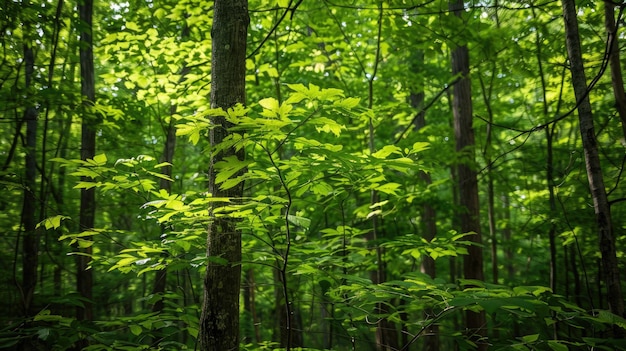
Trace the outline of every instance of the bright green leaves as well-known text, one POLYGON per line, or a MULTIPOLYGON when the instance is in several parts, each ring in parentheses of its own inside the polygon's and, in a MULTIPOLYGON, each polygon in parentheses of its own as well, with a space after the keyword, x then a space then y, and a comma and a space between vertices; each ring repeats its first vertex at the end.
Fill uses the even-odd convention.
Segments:
POLYGON ((400 148, 394 145, 386 145, 381 149, 372 154, 373 157, 380 159, 385 159, 391 155, 394 154, 398 154, 402 155, 401 150, 400 148))
MULTIPOLYGON (((93 246, 95 242, 94 240, 97 236, 106 231, 99 229, 89 229, 91 230, 86 230, 79 233, 75 233, 63 235, 59 237, 58 241, 69 240, 70 245, 75 245, 82 249, 87 248, 93 246)), ((79 253, 74 254, 81 255, 85 255, 85 253, 79 253)))
POLYGON ((277 99, 271 98, 266 98, 259 101, 259 105, 263 107, 263 110, 260 115, 270 118, 286 119, 289 113, 293 107, 291 104, 286 103, 280 104, 277 99))
POLYGON ((184 124, 177 124, 176 136, 187 136, 192 144, 195 145, 199 142, 201 135, 206 132, 211 125, 210 121, 207 118, 195 116, 193 117, 185 118, 189 121, 184 124))
POLYGON ((343 90, 332 88, 321 89, 318 85, 311 84, 307 87, 302 84, 287 84, 288 87, 295 92, 291 94, 287 101, 290 103, 296 103, 306 99, 312 102, 318 101, 323 102, 332 102, 336 107, 347 106, 357 106, 359 99, 354 98, 342 99, 344 96, 343 90))
POLYGON ((461 240, 472 234, 457 234, 452 231, 446 235, 443 233, 429 241, 419 236, 411 234, 397 237, 392 241, 386 242, 380 245, 388 250, 393 250, 398 252, 402 257, 411 257, 415 259, 422 259, 425 254, 435 259, 443 257, 452 257, 467 254, 467 247, 473 243, 467 240, 461 240))
POLYGON ((145 272, 165 268, 152 261, 157 261, 152 256, 156 255, 158 256, 166 252, 164 248, 153 246, 152 247, 146 246, 142 246, 137 248, 124 249, 116 256, 117 262, 109 268, 109 271, 115 270, 119 270, 126 273, 132 270, 134 265, 142 268, 137 274, 141 274, 145 272))
POLYGON ((240 173, 242 174, 246 167, 252 163, 251 161, 239 160, 236 156, 228 156, 214 165, 217 172, 215 179, 216 184, 221 184, 221 188, 225 190, 233 187, 243 181, 243 176, 241 175, 234 177, 236 174, 240 173))
POLYGON ((84 178, 73 187, 77 189, 88 189, 96 187, 103 191, 118 190, 131 190, 137 193, 145 193, 154 190, 157 186, 155 178, 173 181, 169 177, 153 170, 168 166, 168 162, 150 166, 154 159, 146 155, 140 155, 135 158, 117 160, 114 166, 106 166, 107 158, 105 154, 99 154, 92 159, 82 160, 67 160, 58 158, 50 160, 56 162, 66 167, 76 167, 70 174, 74 176, 84 178), (84 179, 91 178, 91 181, 84 179))
POLYGON ((57 216, 50 217, 45 219, 36 226, 38 228, 42 226, 47 230, 54 229, 58 229, 61 225, 61 221, 69 219, 71 219, 70 217, 61 215, 55 215, 57 216))

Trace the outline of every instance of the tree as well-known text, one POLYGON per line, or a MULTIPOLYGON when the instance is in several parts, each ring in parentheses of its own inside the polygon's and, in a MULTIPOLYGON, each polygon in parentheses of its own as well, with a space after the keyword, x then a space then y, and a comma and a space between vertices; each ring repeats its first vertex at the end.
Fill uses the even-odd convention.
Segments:
MULTIPOLYGON (((22 283, 19 288, 22 300, 22 307, 24 315, 29 316, 32 312, 32 305, 38 276, 37 271, 39 252, 39 236, 36 229, 37 219, 37 185, 36 181, 37 173, 37 135, 38 125, 37 120, 38 114, 34 101, 28 101, 24 111, 23 122, 18 125, 26 125, 26 134, 25 141, 26 147, 23 192, 23 204, 21 216, 21 228, 23 232, 22 255, 22 283)), ((34 93, 35 57, 32 38, 34 30, 31 17, 26 17, 22 25, 25 37, 23 46, 24 78, 24 89, 31 97, 34 93)), ((30 7, 30 2, 26 1, 22 4, 25 14, 30 7)))
MULTIPOLYGON (((457 167, 457 178, 459 193, 460 217, 460 230, 464 233, 471 233, 470 239, 475 245, 468 247, 468 254, 464 256, 463 263, 465 279, 484 281, 481 228, 480 223, 480 212, 478 192, 478 182, 474 163, 475 161, 473 119, 469 56, 469 51, 467 45, 456 45, 452 51, 452 75, 459 78, 454 84, 452 104, 453 108, 456 149, 461 155, 461 159, 457 167)), ((471 338, 477 342, 480 350, 487 350, 487 343, 480 339, 486 336, 485 331, 486 318, 484 312, 467 311, 466 316, 466 324, 471 338)), ((464 9, 464 2, 460 0, 451 0, 448 7, 457 17, 462 18, 464 9)))
MULTIPOLYGON (((216 214, 214 203, 209 211, 212 216, 209 226, 207 237, 207 257, 220 257, 224 262, 208 261, 204 284, 204 297, 200 322, 200 349, 209 351, 234 350, 239 349, 239 298, 241 275, 241 234, 235 219, 222 217, 216 214)), ((249 20, 247 0, 228 1, 224 0, 215 0, 214 7, 212 38, 211 107, 217 109, 228 109, 245 102, 246 44, 249 20)), ((213 126, 210 131, 210 142, 213 149, 209 165, 209 193, 216 198, 229 198, 235 201, 243 195, 243 182, 228 190, 222 190, 216 182, 217 169, 216 165, 231 157, 243 161, 244 150, 231 147, 218 151, 221 143, 229 136, 232 123, 222 116, 212 116, 213 126)))
MULTIPOLYGON (((621 123, 624 136, 626 139, 626 93, 624 90, 623 78, 621 68, 619 47, 617 37, 617 29, 615 22, 615 4, 608 2, 604 2, 605 25, 605 29, 607 33, 607 40, 610 46, 609 47, 608 57, 610 68, 611 77, 617 112, 620 118, 621 123)), ((620 6, 620 18, 624 8, 620 6)))
MULTIPOLYGON (((576 98, 580 132, 585 158, 585 163, 590 193, 592 198, 598 233, 602 267, 601 271, 607 288, 607 299, 610 311, 619 316, 624 316, 624 302, 620 282, 619 268, 616 256, 615 235, 613 228, 610 205, 608 199, 600 160, 591 104, 589 98, 589 89, 587 85, 578 29, 577 11, 574 0, 563 0, 562 3, 565 26, 566 42, 574 91, 576 98)), ((624 337, 624 329, 615 325, 614 330, 615 337, 624 337)))
MULTIPOLYGON (((95 127, 97 119, 94 113, 95 97, 95 74, 93 52, 93 0, 85 0, 78 5, 80 25, 80 60, 82 107, 83 116, 81 124, 81 160, 94 159, 96 146, 96 131, 95 127)), ((77 276, 76 283, 79 294, 86 299, 85 306, 77 307, 77 320, 93 320, 93 307, 91 302, 93 295, 93 270, 89 267, 93 248, 88 244, 84 249, 82 254, 76 256, 77 266, 77 276)), ((96 206, 95 201, 95 188, 81 189, 79 221, 79 231, 87 231, 93 229, 95 225, 96 206)), ((87 177, 82 180, 88 181, 87 177)))

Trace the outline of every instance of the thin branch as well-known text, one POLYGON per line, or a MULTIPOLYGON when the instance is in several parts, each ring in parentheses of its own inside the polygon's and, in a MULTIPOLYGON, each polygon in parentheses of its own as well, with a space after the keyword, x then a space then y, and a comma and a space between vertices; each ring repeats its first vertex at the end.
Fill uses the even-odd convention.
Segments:
POLYGON ((301 0, 292 10, 291 7, 293 0, 290 0, 288 5, 287 7, 281 16, 257 47, 247 56, 247 59, 251 58, 256 54, 275 32, 286 16, 290 11, 293 11, 292 14, 292 18, 294 12, 297 7, 301 2, 301 0))
POLYGON ((420 114, 425 112, 437 102, 442 95, 459 81, 461 77, 458 77, 448 84, 434 97, 431 100, 428 104, 417 112, 412 120, 405 128, 395 141, 394 144, 397 144, 414 124, 417 118, 419 118, 420 114))

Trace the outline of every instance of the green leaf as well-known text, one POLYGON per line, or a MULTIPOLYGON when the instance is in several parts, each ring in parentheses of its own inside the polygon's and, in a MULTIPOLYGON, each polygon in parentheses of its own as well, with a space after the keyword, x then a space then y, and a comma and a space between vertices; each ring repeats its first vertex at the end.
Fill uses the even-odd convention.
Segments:
POLYGON ((37 330, 38 339, 45 340, 49 337, 50 333, 50 329, 48 328, 41 328, 37 330))
POLYGON ((78 241, 77 239, 78 247, 82 249, 87 248, 93 246, 94 242, 95 241, 89 240, 79 239, 78 241))
POLYGON ((390 194, 395 194, 396 191, 401 185, 397 183, 387 183, 380 186, 376 187, 376 191, 377 190, 383 193, 390 194))
POLYGON ((333 133, 336 137, 340 136, 342 128, 343 130, 346 127, 342 125, 331 119, 324 117, 319 117, 312 120, 312 122, 316 127, 317 131, 320 132, 333 133))
POLYGON ((457 297, 448 301, 448 303, 452 306, 459 307, 463 307, 477 304, 477 300, 473 298, 461 297, 457 297))
POLYGON ((522 336, 521 339, 524 343, 531 343, 537 341, 539 338, 539 334, 532 334, 530 335, 522 336))
POLYGON ((51 217, 50 217, 37 224, 36 228, 39 228, 43 224, 46 230, 59 228, 61 224, 61 221, 67 219, 71 219, 70 217, 59 215, 51 217))
POLYGON ((385 159, 391 155, 392 154, 400 154, 401 156, 401 148, 394 145, 385 145, 383 148, 377 151, 372 154, 373 157, 381 159, 385 159))
POLYGON ((611 312, 606 310, 598 310, 596 311, 597 315, 597 319, 602 322, 605 323, 613 325, 613 324, 625 329, 626 329, 626 319, 611 312))
POLYGON ((271 111, 277 111, 279 107, 279 103, 277 99, 273 98, 266 98, 259 101, 259 105, 260 105, 264 108, 271 111))
POLYGON ((411 153, 418 153, 427 149, 430 147, 430 143, 426 142, 417 142, 413 144, 412 148, 411 153))
POLYGON ((288 221, 293 224, 297 226, 304 227, 302 228, 308 229, 311 223, 311 220, 307 218, 302 217, 293 215, 288 215, 288 221))
POLYGON ((132 31, 140 32, 141 30, 141 29, 136 23, 132 22, 126 22, 125 25, 126 28, 132 31))
POLYGON ((360 100, 360 98, 355 98, 349 97, 351 98, 347 98, 339 100, 334 102, 333 105, 334 106, 341 108, 350 109, 355 107, 359 104, 360 100))
POLYGON ((174 166, 171 163, 167 162, 162 162, 154 166, 153 167, 154 169, 168 166, 174 166))
POLYGON ((107 160, 107 158, 105 154, 103 154, 105 153, 94 156, 93 160, 96 164, 100 166, 106 164, 107 160))
POLYGON ((218 184, 222 183, 229 179, 238 172, 242 170, 247 166, 251 164, 251 161, 241 160, 238 159, 236 155, 226 157, 221 161, 217 162, 214 166, 217 171, 215 182, 218 184))
POLYGON ((556 351, 567 351, 570 349, 567 347, 568 346, 563 344, 558 341, 554 340, 548 340, 547 342, 549 347, 553 350, 556 351))
POLYGON ((80 181, 72 188, 77 189, 89 189, 97 186, 101 183, 97 182, 90 182, 80 181))
POLYGON ((326 195, 332 192, 333 190, 332 186, 331 186, 325 182, 321 181, 317 181, 313 184, 312 184, 310 189, 316 194, 322 195, 326 195))
POLYGON ((129 328, 132 334, 136 336, 140 335, 142 332, 142 327, 138 325, 130 325, 129 328))

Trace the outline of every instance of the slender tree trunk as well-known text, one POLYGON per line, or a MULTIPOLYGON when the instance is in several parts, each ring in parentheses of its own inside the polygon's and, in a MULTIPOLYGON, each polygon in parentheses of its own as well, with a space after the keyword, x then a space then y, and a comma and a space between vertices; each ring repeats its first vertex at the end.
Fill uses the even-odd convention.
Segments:
MULTIPOLYGON (((23 234, 22 251, 22 281, 21 285, 22 307, 24 315, 28 316, 32 314, 32 305, 37 279, 37 274, 39 243, 39 237, 36 228, 36 218, 37 204, 36 191, 37 159, 36 155, 37 121, 37 112, 32 101, 27 101, 23 119, 26 126, 26 140, 25 167, 23 201, 21 219, 23 234)), ((32 91, 32 79, 34 74, 35 62, 34 52, 27 39, 23 47, 25 74, 25 91, 32 91)), ((23 27, 25 33, 30 36, 30 23, 25 23, 23 27)), ((29 3, 25 1, 24 6, 28 7, 29 3)))
MULTIPOLYGON (((554 131, 556 127, 556 123, 551 126, 545 128, 547 145, 546 170, 546 178, 549 195, 550 217, 550 228, 548 234, 550 250, 550 287, 556 294, 557 280, 556 239, 555 241, 557 227, 555 222, 556 208, 556 199, 554 191, 554 184, 553 145, 553 139, 554 131)), ((546 93, 548 89, 544 73, 542 57, 542 34, 536 30, 535 35, 536 56, 541 84, 542 100, 542 116, 547 119, 549 111, 548 99, 546 93)), ((535 21, 537 18, 535 8, 531 9, 535 21)), ((556 335, 556 322, 554 325, 554 335, 556 335)))
POLYGON ((547 150, 546 169, 547 169, 546 176, 549 195, 550 217, 550 228, 548 233, 550 249, 550 287, 554 293, 556 293, 557 285, 557 268, 556 233, 557 229, 555 221, 557 211, 554 181, 553 149, 553 140, 554 130, 547 127, 546 130, 547 150))
MULTIPOLYGON (((370 278, 374 284, 380 284, 386 281, 386 268, 384 260, 384 253, 383 249, 377 242, 381 237, 383 233, 380 229, 380 222, 378 216, 372 216, 371 221, 371 229, 366 236, 366 240, 374 245, 370 247, 375 252, 376 260, 376 269, 370 272, 370 278)), ((397 330, 395 324, 386 317, 380 317, 377 323, 375 336, 376 342, 376 349, 379 351, 389 351, 398 349, 398 339, 397 330)), ((381 57, 380 45, 382 41, 382 29, 384 12, 382 2, 378 4, 377 39, 377 46, 374 57, 373 69, 368 78, 368 108, 373 110, 374 104, 374 82, 377 77, 378 68, 381 57)), ((368 127, 368 144, 369 150, 372 154, 376 151, 375 140, 375 131, 374 122, 370 116, 368 127)), ((376 306, 375 310, 378 315, 385 316, 389 314, 389 309, 388 304, 380 302, 376 306)), ((374 189, 370 191, 370 204, 377 204, 380 200, 378 191, 374 189)), ((363 74, 368 75, 363 70, 363 74)))
MULTIPOLYGON (((614 95, 618 114, 620 118, 624 137, 626 138, 626 96, 623 79, 620 60, 620 52, 617 37, 618 39, 615 21, 615 4, 610 1, 604 1, 605 19, 605 26, 608 36, 607 40, 611 42, 609 61, 614 95)), ((625 140, 623 145, 626 145, 626 140, 625 140)))
MULTIPOLYGON (((210 209, 211 220, 207 235, 207 255, 224 259, 227 263, 208 262, 205 278, 199 337, 200 350, 207 351, 239 350, 239 297, 241 281, 241 232, 236 226, 236 219, 214 216, 214 208, 220 204, 214 204, 210 209)), ((212 60, 211 107, 226 109, 240 103, 245 103, 246 41, 249 20, 247 0, 214 0, 214 6, 212 34, 212 60)), ((230 148, 212 154, 209 165, 209 193, 214 197, 240 198, 243 194, 243 183, 228 190, 222 190, 215 182, 216 173, 215 164, 231 156, 243 160, 245 154, 243 149, 230 148)), ((210 131, 210 141, 212 147, 220 144, 229 134, 230 123, 222 117, 216 116, 211 118, 214 126, 210 131)))
MULTIPOLYGON (((94 127, 96 120, 93 110, 95 102, 95 78, 93 54, 92 31, 93 0, 84 0, 78 4, 81 27, 79 47, 80 55, 81 87, 81 92, 83 100, 83 117, 81 125, 81 160, 95 157, 95 145, 96 135, 94 127)), ((89 300, 93 299, 93 270, 89 268, 92 251, 92 246, 79 250, 83 253, 77 256, 77 290, 81 296, 89 300)), ((95 220, 95 188, 81 189, 79 223, 81 231, 93 229, 95 220)), ((93 305, 90 300, 81 307, 77 307, 77 320, 93 320, 93 305)), ((88 179, 81 179, 88 182, 88 179)))
MULTIPOLYGON (((61 170, 55 175, 53 165, 47 169, 49 164, 48 155, 48 135, 54 133, 54 129, 49 128, 51 122, 50 113, 52 109, 52 105, 50 99, 46 99, 45 108, 44 124, 42 133, 41 150, 41 157, 39 169, 41 175, 40 180, 40 191, 39 200, 40 204, 39 215, 39 222, 43 221, 47 216, 47 211, 50 206, 48 198, 51 193, 56 200, 58 213, 63 213, 63 197, 60 193, 54 196, 54 185, 51 180, 55 178, 63 181, 65 177, 65 170, 61 170)), ((58 0, 54 20, 54 29, 52 35, 52 49, 50 55, 50 60, 48 65, 47 86, 50 88, 54 86, 55 69, 57 61, 57 54, 60 32, 63 26, 62 12, 63 8, 64 0, 58 0)), ((61 296, 61 285, 62 281, 61 268, 58 264, 55 264, 53 270, 53 286, 54 296, 61 296)), ((52 251, 53 257, 61 257, 59 245, 49 243, 50 235, 46 232, 44 232, 46 250, 52 251)), ((59 129, 59 142, 55 144, 56 148, 55 153, 58 153, 61 146, 61 142, 66 139, 62 134, 62 129, 59 129)), ((62 231, 57 229, 52 237, 56 239, 60 236, 62 231)), ((62 107, 57 105, 57 111, 62 116, 62 107)), ((63 118, 59 117, 61 127, 63 118)), ((44 267, 42 265, 42 276, 44 267)))
POLYGON ((260 325, 257 313, 256 306, 256 283, 253 268, 248 268, 246 272, 246 283, 244 295, 244 309, 248 312, 250 320, 251 328, 251 335, 249 335, 250 340, 252 341, 253 345, 257 345, 261 340, 261 335, 259 325, 260 325))
MULTIPOLYGON (((570 64, 573 85, 578 107, 579 122, 588 180, 596 218, 596 222, 599 238, 603 276, 607 287, 607 299, 610 311, 623 317, 624 311, 624 302, 621 290, 614 235, 612 225, 610 208, 604 183, 597 142, 594 128, 592 111, 588 95, 587 86, 582 57, 580 40, 574 0, 563 0, 562 4, 564 15, 566 42, 570 64)), ((616 337, 625 337, 624 329, 615 326, 614 333, 616 337)))
MULTIPOLYGON (((172 166, 176 143, 176 130, 174 116, 177 110, 177 106, 173 104, 170 108, 170 115, 164 130, 166 137, 161 158, 161 162, 165 162, 169 164, 161 168, 161 174, 171 179, 172 175, 172 166)), ((166 289, 167 281, 167 269, 165 268, 156 272, 155 280, 153 285, 152 294, 163 295, 166 289)), ((160 179, 159 187, 171 194, 172 183, 169 179, 160 179)), ((161 296, 152 307, 152 312, 159 312, 163 310, 164 306, 163 297, 161 296)), ((190 69, 186 66, 181 69, 179 83, 183 82, 190 69)), ((188 29, 185 25, 185 29, 183 30, 182 37, 186 37, 188 34, 188 29)), ((167 227, 162 227, 161 232, 162 236, 167 231, 167 227)))
POLYGON ((285 300, 284 287, 285 282, 283 281, 281 273, 282 263, 277 259, 273 270, 274 288, 274 313, 276 317, 274 326, 273 341, 277 341, 280 347, 284 348, 291 347, 290 332, 289 328, 292 324, 287 319, 285 300))
POLYGON ((508 282, 513 282, 515 274, 514 265, 514 257, 511 239, 512 238, 511 221, 510 199, 508 194, 506 193, 501 195, 503 211, 503 218, 505 225, 502 231, 502 236, 503 242, 507 243, 503 250, 505 262, 504 264, 507 274, 507 278, 508 282))
MULTIPOLYGON (((169 120, 165 129, 166 138, 161 159, 161 162, 166 162, 172 165, 176 142, 176 128, 174 124, 174 120, 172 116, 176 113, 176 107, 174 104, 171 108, 169 120)), ((167 268, 156 271, 155 279, 152 291, 152 295, 161 295, 152 307, 152 312, 161 312, 164 308, 163 294, 165 293, 167 282, 167 268)), ((171 181, 165 179, 160 179, 160 189, 164 190, 171 194, 171 181)), ((172 166, 167 165, 161 168, 161 174, 171 179, 172 174, 172 166)), ((161 234, 165 235, 167 231, 167 227, 163 226, 161 228, 161 234)))
MULTIPOLYGON (((436 212, 433 206, 426 200, 421 209, 422 224, 421 228, 423 238, 429 242, 435 238, 437 230, 436 217, 436 212)), ((422 110, 425 96, 424 91, 410 94, 410 101, 413 108, 418 109, 418 114, 415 119, 414 124, 414 131, 416 132, 425 127, 426 123, 425 118, 425 111, 422 110)), ((432 323, 426 332, 425 337, 423 351, 435 351, 439 350, 439 329, 437 323, 432 323)), ((420 268, 421 272, 427 274, 432 278, 436 278, 436 271, 435 260, 431 257, 423 254, 420 268)), ((427 187, 433 183, 430 174, 420 170, 419 176, 427 187)), ((429 308, 424 311, 424 318, 432 318, 435 312, 429 308)), ((419 62, 423 62, 424 55, 421 51, 416 55, 419 62)), ((403 346, 409 342, 404 338, 409 335, 403 332, 403 346)), ((408 351, 410 347, 406 346, 404 348, 408 351)))
POLYGON ((497 58, 493 56, 491 80, 489 84, 489 88, 486 87, 481 77, 479 77, 484 102, 487 110, 488 120, 486 134, 485 146, 483 151, 483 155, 486 164, 487 190, 487 204, 488 220, 489 236, 491 240, 491 244, 490 248, 492 281, 495 285, 498 283, 498 243, 496 224, 495 202, 493 162, 491 157, 492 151, 492 134, 493 112, 491 106, 491 100, 493 83, 493 79, 496 74, 496 66, 495 61, 497 58))
MULTIPOLYGON (((467 279, 484 280, 482 242, 479 218, 479 205, 477 176, 474 166, 475 157, 474 152, 475 143, 472 122, 473 116, 471 94, 471 84, 469 76, 469 51, 466 45, 455 47, 452 52, 452 76, 460 76, 453 89, 453 108, 456 149, 462 156, 462 160, 457 167, 459 198, 461 210, 459 214, 462 233, 474 233, 467 238, 477 244, 468 247, 468 254, 464 256, 464 277, 467 279)), ((466 326, 472 340, 477 342, 479 350, 487 350, 487 343, 482 340, 486 335, 486 318, 484 312, 479 313, 468 311, 466 315, 466 326)), ((461 17, 464 10, 463 0, 450 0, 449 7, 457 17, 461 17)))

